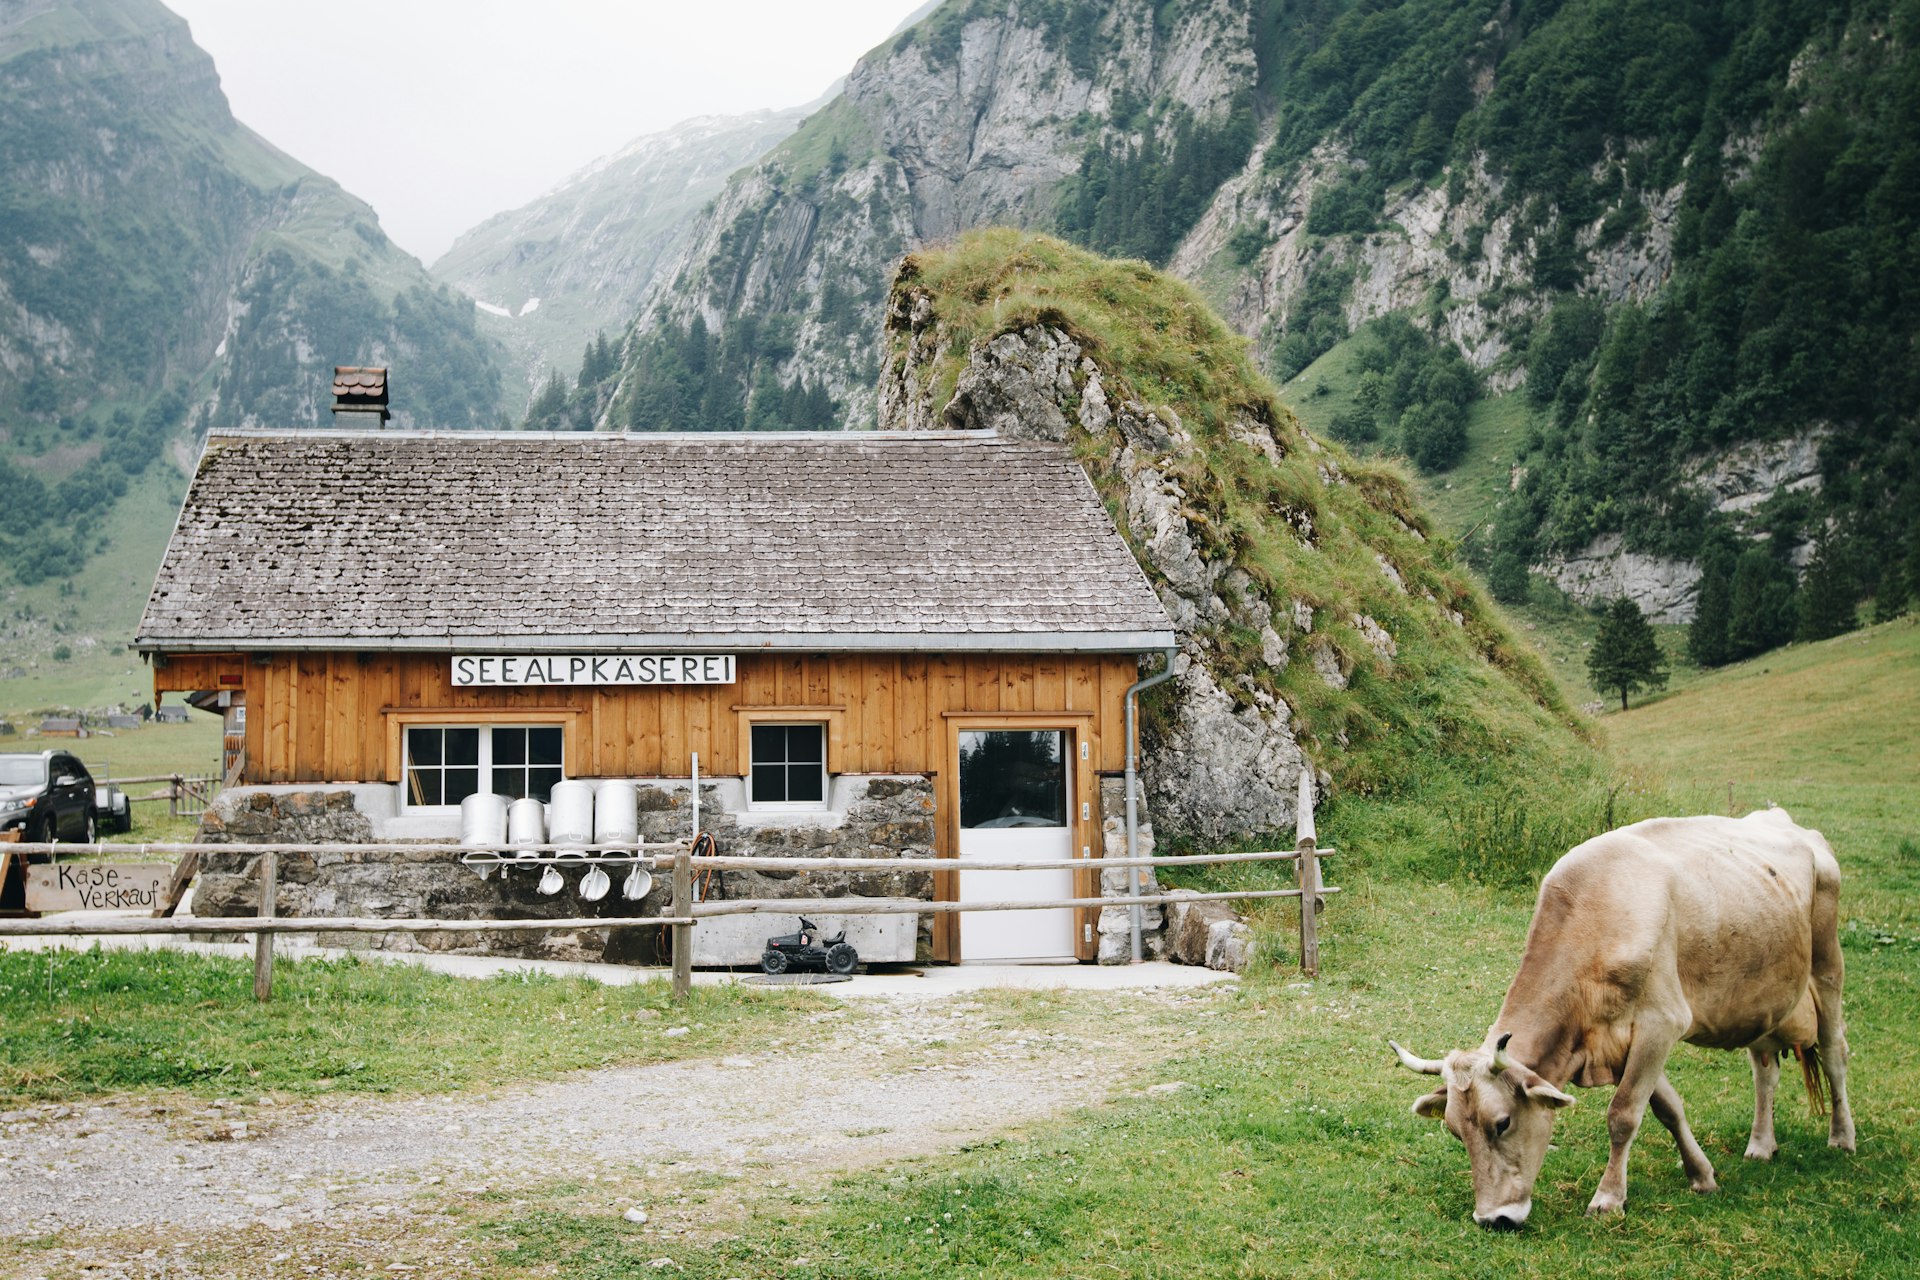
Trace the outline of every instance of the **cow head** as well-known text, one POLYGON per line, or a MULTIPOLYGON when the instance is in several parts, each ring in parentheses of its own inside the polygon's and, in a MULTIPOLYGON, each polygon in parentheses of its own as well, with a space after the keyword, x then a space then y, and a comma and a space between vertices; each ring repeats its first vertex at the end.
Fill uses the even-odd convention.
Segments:
POLYGON ((1555 1112, 1575 1101, 1528 1067, 1506 1056, 1509 1033, 1500 1036, 1494 1050, 1456 1050, 1442 1060, 1420 1059, 1390 1040, 1403 1065, 1416 1072, 1442 1076, 1445 1085, 1413 1103, 1414 1115, 1443 1119, 1447 1129, 1463 1142, 1469 1153, 1475 1192, 1475 1222, 1491 1230, 1516 1230, 1524 1224, 1531 1207, 1531 1192, 1549 1144, 1555 1112))

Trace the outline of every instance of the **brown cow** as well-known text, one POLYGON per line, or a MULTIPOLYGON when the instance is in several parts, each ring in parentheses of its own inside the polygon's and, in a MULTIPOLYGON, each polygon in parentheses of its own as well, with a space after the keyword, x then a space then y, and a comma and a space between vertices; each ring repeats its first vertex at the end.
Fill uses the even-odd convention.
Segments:
POLYGON ((1518 972, 1481 1049, 1450 1052, 1443 1060, 1421 1059, 1393 1043, 1404 1066, 1443 1077, 1446 1085, 1413 1104, 1415 1115, 1439 1118, 1469 1148, 1477 1224, 1508 1231, 1524 1224, 1558 1109, 1574 1102, 1563 1087, 1618 1084, 1607 1111, 1611 1156, 1588 1212, 1618 1212, 1625 1202, 1628 1153, 1648 1103, 1676 1140, 1684 1168, 1696 1193, 1716 1190, 1713 1169, 1688 1128, 1681 1100, 1664 1071, 1676 1042, 1750 1051, 1757 1101, 1747 1157, 1767 1160, 1775 1151, 1772 1112, 1781 1052, 1798 1054, 1817 1114, 1822 1073, 1831 1097, 1830 1145, 1853 1151, 1854 1130, 1846 1093, 1847 1046, 1842 1007, 1843 962, 1836 928, 1840 871, 1827 841, 1776 808, 1739 818, 1705 817, 1648 820, 1610 832, 1574 847, 1544 877, 1518 972))

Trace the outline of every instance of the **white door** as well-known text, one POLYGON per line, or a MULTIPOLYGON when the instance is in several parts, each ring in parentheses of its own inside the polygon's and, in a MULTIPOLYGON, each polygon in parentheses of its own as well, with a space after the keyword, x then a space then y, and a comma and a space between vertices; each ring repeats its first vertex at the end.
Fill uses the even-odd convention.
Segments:
MULTIPOLYGON (((1065 730, 966 730, 959 734, 960 861, 1011 860, 1059 862, 1059 870, 965 871, 957 875, 961 903, 1062 900, 1072 897, 1071 761, 1065 730)), ((959 912, 960 955, 963 962, 1072 962, 1075 958, 1073 908, 959 912)))

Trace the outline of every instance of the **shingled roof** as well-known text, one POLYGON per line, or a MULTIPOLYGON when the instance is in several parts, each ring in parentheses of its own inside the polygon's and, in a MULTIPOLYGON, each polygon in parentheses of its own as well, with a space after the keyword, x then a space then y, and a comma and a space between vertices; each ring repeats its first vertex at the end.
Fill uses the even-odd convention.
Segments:
POLYGON ((1063 448, 975 432, 693 435, 305 431, 221 433, 209 438, 134 641, 141 650, 349 648, 364 649, 762 647, 780 649, 1139 651, 1173 644, 1171 624, 1075 459, 1063 448))

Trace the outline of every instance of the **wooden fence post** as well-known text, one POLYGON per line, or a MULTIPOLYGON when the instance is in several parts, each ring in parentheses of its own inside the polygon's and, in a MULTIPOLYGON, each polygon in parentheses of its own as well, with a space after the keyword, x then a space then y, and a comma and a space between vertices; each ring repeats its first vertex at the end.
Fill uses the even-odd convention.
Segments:
POLYGON ((170 776, 169 781, 169 818, 178 818, 182 785, 182 776, 177 773, 170 776))
MULTIPOLYGON (((273 933, 259 931, 255 938, 254 996, 257 1001, 264 1002, 270 1000, 273 968, 273 933)), ((278 866, 278 855, 275 851, 260 854, 261 882, 261 897, 258 916, 270 919, 276 915, 278 866)))
POLYGON ((1300 776, 1297 810, 1297 870, 1300 895, 1300 967, 1307 977, 1317 977, 1319 964, 1316 916, 1320 889, 1316 830, 1313 812, 1313 779, 1310 765, 1305 765, 1300 776))
MULTIPOLYGON (((689 999, 691 983, 691 925, 677 924, 672 927, 672 968, 671 995, 674 1003, 684 1003, 689 999)), ((691 870, 689 852, 679 852, 674 855, 670 915, 678 919, 689 919, 691 908, 691 870)))

